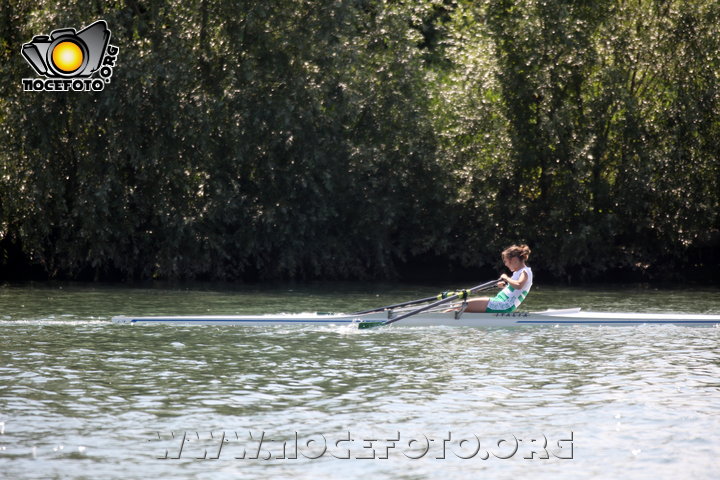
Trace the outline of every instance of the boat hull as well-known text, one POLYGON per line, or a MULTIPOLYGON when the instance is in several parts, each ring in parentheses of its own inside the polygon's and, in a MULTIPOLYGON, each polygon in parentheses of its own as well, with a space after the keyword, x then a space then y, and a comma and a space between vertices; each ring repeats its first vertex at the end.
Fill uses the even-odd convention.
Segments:
MULTIPOLYGON (((720 325, 720 315, 684 314, 585 312, 577 309, 551 310, 542 312, 488 313, 464 313, 457 318, 454 312, 443 313, 439 312, 421 313, 394 323, 391 326, 454 326, 477 327, 505 327, 553 325, 595 325, 622 326, 648 324, 669 324, 687 326, 702 326, 709 327, 720 325)), ((121 316, 113 317, 113 323, 122 324, 163 324, 186 325, 237 325, 256 326, 279 325, 350 325, 364 322, 379 323, 388 319, 387 313, 368 314, 364 315, 305 313, 307 314, 199 316, 153 316, 137 317, 121 316)))

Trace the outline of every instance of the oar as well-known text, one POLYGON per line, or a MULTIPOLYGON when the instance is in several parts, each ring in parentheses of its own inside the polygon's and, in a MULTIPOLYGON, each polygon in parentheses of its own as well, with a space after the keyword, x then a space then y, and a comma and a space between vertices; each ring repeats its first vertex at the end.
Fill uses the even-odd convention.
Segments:
POLYGON ((438 299, 437 295, 421 299, 413 300, 395 304, 385 306, 363 311, 353 313, 350 315, 361 315, 378 312, 401 307, 424 303, 432 301, 438 299))
POLYGON ((452 301, 462 296, 468 297, 467 296, 479 291, 490 288, 499 282, 500 278, 456 293, 452 295, 411 311, 407 313, 391 319, 381 322, 359 322, 358 327, 362 329, 373 328, 373 327, 387 325, 409 317, 438 306, 452 301))
MULTIPOLYGON (((397 308, 424 303, 444 298, 440 296, 444 294, 436 295, 420 299, 408 301, 400 303, 384 306, 362 311, 352 313, 351 315, 362 315, 372 313, 379 312, 391 309, 397 308)), ((483 290, 481 289, 471 289, 476 291, 483 290)))

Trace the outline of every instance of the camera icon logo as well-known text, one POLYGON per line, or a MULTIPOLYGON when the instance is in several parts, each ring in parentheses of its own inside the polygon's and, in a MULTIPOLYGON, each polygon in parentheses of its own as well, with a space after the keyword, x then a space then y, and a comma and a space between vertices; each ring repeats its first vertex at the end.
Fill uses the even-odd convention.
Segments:
POLYGON ((101 19, 79 31, 72 28, 55 29, 50 35, 35 35, 31 42, 23 44, 21 52, 24 58, 37 73, 49 80, 33 79, 23 79, 24 91, 98 91, 104 89, 104 84, 110 82, 119 49, 109 43, 111 34, 105 21, 101 19), (90 79, 97 72, 100 78, 90 79))

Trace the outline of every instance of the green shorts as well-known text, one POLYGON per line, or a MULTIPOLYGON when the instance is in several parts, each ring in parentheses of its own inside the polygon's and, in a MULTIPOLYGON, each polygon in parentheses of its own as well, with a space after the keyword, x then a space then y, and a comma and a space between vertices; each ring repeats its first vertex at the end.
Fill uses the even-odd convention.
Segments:
POLYGON ((513 300, 508 298, 503 299, 496 296, 488 301, 486 309, 486 313, 510 313, 516 310, 516 306, 513 300))

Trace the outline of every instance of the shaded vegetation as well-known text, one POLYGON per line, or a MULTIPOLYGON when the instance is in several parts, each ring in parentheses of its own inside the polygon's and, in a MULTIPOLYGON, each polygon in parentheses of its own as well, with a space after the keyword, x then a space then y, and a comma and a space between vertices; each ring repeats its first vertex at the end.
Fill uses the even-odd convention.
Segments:
POLYGON ((548 277, 578 280, 629 277, 649 279, 688 278, 698 274, 716 280, 720 246, 720 4, 712 1, 657 1, 425 0, 412 2, 369 0, 232 0, 67 2, 61 9, 55 2, 6 0, 0 10, 0 278, 169 279, 388 278, 407 268, 497 268, 499 251, 509 243, 526 242, 535 250, 531 264, 548 277), (120 51, 112 82, 100 93, 22 92, 21 80, 35 74, 19 53, 23 43, 60 27, 81 27, 105 18, 120 51))

